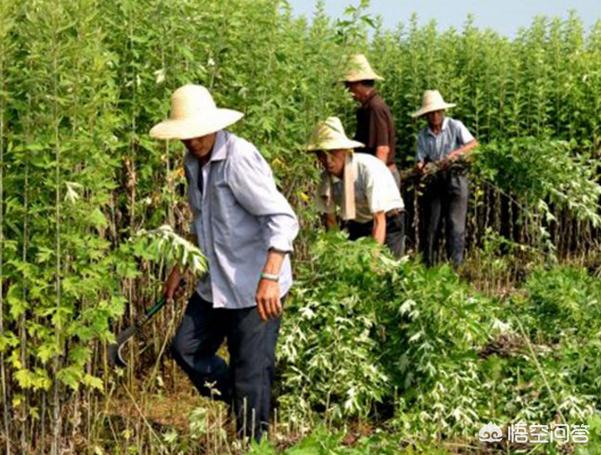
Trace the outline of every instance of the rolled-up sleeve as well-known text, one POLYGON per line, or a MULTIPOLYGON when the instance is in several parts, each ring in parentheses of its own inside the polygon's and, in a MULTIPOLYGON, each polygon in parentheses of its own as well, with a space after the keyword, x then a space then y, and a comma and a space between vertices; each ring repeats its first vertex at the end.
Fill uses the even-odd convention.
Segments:
POLYGON ((364 190, 368 203, 370 213, 373 214, 391 209, 391 204, 395 205, 394 209, 404 207, 397 188, 389 171, 385 166, 372 166, 369 168, 359 165, 361 176, 360 181, 363 181, 364 190), (401 205, 396 207, 396 203, 401 205))
POLYGON ((246 210, 253 215, 261 218, 266 230, 266 239, 269 249, 274 249, 285 252, 293 252, 293 242, 298 232, 299 227, 297 218, 289 203, 276 187, 270 167, 257 150, 250 146, 234 152, 230 157, 227 178, 228 184, 237 202, 246 210))
POLYGON ((456 123, 458 131, 458 136, 460 144, 460 146, 462 146, 474 140, 475 139, 474 137, 461 121, 457 120, 456 123))

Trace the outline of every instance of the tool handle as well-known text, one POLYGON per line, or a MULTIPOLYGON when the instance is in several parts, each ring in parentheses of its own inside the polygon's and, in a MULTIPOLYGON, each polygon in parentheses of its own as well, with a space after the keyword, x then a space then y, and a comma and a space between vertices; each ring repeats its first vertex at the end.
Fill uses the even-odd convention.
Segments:
MULTIPOLYGON (((146 310, 145 314, 141 317, 135 322, 135 326, 138 328, 145 324, 165 305, 167 301, 164 295, 161 295, 154 305, 147 310, 146 310)), ((178 287, 181 288, 185 287, 186 283, 186 279, 181 279, 178 287)))
POLYGON ((166 301, 165 296, 161 296, 156 303, 145 312, 144 316, 140 319, 136 325, 138 327, 142 326, 143 325, 147 322, 165 305, 166 301))

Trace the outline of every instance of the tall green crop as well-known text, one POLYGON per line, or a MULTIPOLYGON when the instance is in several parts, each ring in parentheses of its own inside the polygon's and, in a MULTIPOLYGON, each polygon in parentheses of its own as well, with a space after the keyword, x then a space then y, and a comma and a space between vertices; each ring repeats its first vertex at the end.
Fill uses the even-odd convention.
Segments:
MULTIPOLYGON (((42 433, 50 429, 51 453, 59 453, 63 445, 64 407, 67 402, 77 413, 81 404, 77 391, 82 384, 102 390, 102 382, 90 364, 95 342, 108 339, 108 320, 120 312, 122 301, 117 297, 111 244, 106 237, 107 220, 105 216, 114 184, 113 138, 112 131, 118 118, 114 113, 115 87, 110 66, 115 62, 102 43, 104 33, 96 26, 97 2, 83 0, 60 4, 37 2, 23 4, 13 13, 22 26, 12 29, 11 37, 21 58, 9 70, 13 80, 9 108, 5 110, 8 135, 3 164, 12 171, 3 179, 5 187, 3 200, 8 202, 7 211, 12 221, 3 224, 4 234, 16 244, 3 270, 7 309, 5 313, 8 330, 2 334, 11 341, 2 347, 14 386, 10 399, 12 410, 25 422, 38 418, 52 425, 42 427, 42 433)), ((17 430, 20 435, 20 451, 32 450, 29 424, 17 430)))
MULTIPOLYGON (((344 19, 329 19, 321 2, 310 20, 293 16, 288 3, 276 0, 150 0, 101 2, 97 0, 32 0, 25 2, 0 2, 0 303, 0 423, 7 453, 59 452, 68 446, 71 433, 96 434, 113 423, 99 408, 98 391, 116 384, 105 371, 103 346, 113 330, 128 322, 159 294, 169 260, 154 261, 154 246, 128 242, 136 233, 166 224, 182 234, 190 224, 182 162, 185 148, 177 141, 154 142, 146 134, 154 123, 168 116, 170 93, 187 82, 208 86, 219 105, 244 111, 245 117, 231 129, 255 144, 270 163, 279 186, 298 212, 302 227, 294 258, 306 270, 315 254, 313 244, 319 225, 312 200, 319 171, 315 158, 303 150, 315 121, 334 114, 342 117, 349 134, 354 132, 354 104, 338 80, 349 53, 365 52, 376 71, 386 78, 377 86, 394 113, 400 167, 412 167, 417 132, 424 124, 408 115, 419 107, 423 90, 436 87, 457 107, 448 113, 462 120, 482 143, 473 172, 468 228, 470 248, 482 246, 490 235, 502 235, 509 243, 556 249, 558 258, 599 249, 598 162, 601 139, 601 21, 588 31, 574 15, 564 20, 538 19, 512 39, 476 27, 470 18, 461 29, 440 30, 434 22, 421 26, 416 17, 390 31, 365 14, 366 2, 350 7, 344 19)), ((152 334, 162 339, 150 348, 169 388, 180 379, 173 365, 161 361, 162 348, 182 311, 172 305, 153 320, 152 334)), ((379 369, 361 383, 348 408, 365 417, 365 407, 381 398, 384 376, 379 369)), ((373 321, 370 316, 360 321, 348 321, 329 335, 357 333, 365 359, 373 358, 373 339, 362 336, 373 321)), ((405 200, 412 215, 414 246, 419 245, 419 189, 404 181, 405 200)), ((128 370, 129 386, 136 393, 138 371, 128 370)), ((140 420, 125 425, 128 432, 143 426, 140 420)), ((331 393, 344 394, 344 384, 336 384, 331 393)), ((326 319, 341 308, 334 301, 326 319)), ((125 440, 124 450, 140 449, 131 445, 125 440)), ((154 386, 144 382, 139 389, 149 390, 154 386)), ((285 373, 286 381, 300 380, 285 373)))

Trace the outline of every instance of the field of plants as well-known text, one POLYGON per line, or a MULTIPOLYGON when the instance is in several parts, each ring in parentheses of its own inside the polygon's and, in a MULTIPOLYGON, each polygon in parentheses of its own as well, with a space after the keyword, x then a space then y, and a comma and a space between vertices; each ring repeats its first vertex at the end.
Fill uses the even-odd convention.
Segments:
MULTIPOLYGON (((566 19, 538 18, 511 39, 474 26, 469 17, 461 29, 439 30, 434 23, 418 26, 417 18, 386 31, 377 19, 366 14, 366 2, 348 8, 344 20, 328 18, 319 2, 311 20, 294 17, 287 2, 275 0, 0 0, 0 446, 5 454, 239 454, 331 454, 464 453, 601 454, 601 22, 586 30, 575 14, 566 19), (279 186, 302 222, 294 259, 296 284, 286 306, 278 348, 275 413, 270 440, 250 449, 236 439, 226 407, 199 397, 167 352, 184 307, 186 296, 159 312, 127 353, 128 367, 114 372, 106 358, 112 336, 158 299, 169 265, 181 262, 200 274, 204 261, 179 237, 189 226, 181 143, 151 141, 148 129, 167 115, 171 91, 190 81, 208 86, 219 104, 246 113, 232 131, 254 143, 271 165, 279 186), (341 232, 323 233, 312 202, 319 169, 314 158, 303 151, 314 123, 331 115, 343 117, 347 131, 354 131, 354 104, 338 80, 349 54, 363 52, 385 80, 378 86, 395 117, 404 198, 410 215, 409 256, 397 262, 366 240, 350 243, 341 232), (423 125, 408 115, 419 106, 424 89, 437 88, 457 106, 450 115, 463 121, 481 143, 472 159, 467 261, 457 273, 446 265, 425 269, 417 253, 421 242, 420 183, 411 174, 417 131, 423 125), (478 430, 490 422, 503 428, 518 423, 588 425, 588 444, 481 443, 478 430)), ((194 281, 191 270, 186 295, 190 295, 194 281)))

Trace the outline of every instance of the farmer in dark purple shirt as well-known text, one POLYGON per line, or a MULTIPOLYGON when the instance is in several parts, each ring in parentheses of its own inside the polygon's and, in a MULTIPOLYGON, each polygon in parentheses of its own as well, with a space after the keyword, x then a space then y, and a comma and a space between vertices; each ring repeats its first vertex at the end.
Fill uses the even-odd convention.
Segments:
POLYGON ((343 81, 355 100, 361 103, 356 112, 357 125, 354 140, 363 143, 365 147, 356 149, 356 152, 368 153, 375 156, 384 162, 393 175, 395 182, 400 189, 400 176, 395 161, 395 152, 396 142, 394 122, 390 109, 375 88, 375 81, 384 79, 376 74, 363 54, 356 54, 351 59, 349 70, 344 77, 343 81))

